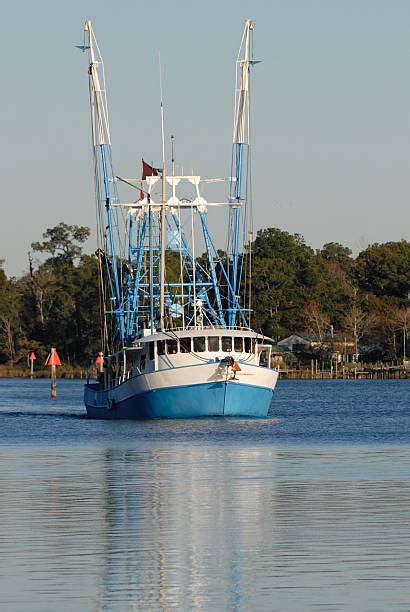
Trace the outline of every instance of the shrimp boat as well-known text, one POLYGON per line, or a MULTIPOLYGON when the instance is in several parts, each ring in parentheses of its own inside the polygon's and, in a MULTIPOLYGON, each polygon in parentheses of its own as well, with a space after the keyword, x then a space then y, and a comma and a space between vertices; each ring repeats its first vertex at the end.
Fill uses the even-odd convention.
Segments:
MULTIPOLYGON (((267 417, 279 372, 270 367, 272 341, 251 329, 252 307, 252 224, 250 200, 250 163, 249 94, 250 72, 255 62, 252 56, 253 42, 253 22, 246 20, 236 64, 236 82, 231 174, 228 178, 204 179, 200 175, 177 172, 174 156, 174 138, 171 137, 171 164, 167 173, 164 137, 164 112, 161 98, 162 166, 157 168, 143 161, 142 179, 120 177, 114 173, 103 62, 90 20, 85 23, 82 50, 88 53, 88 67, 99 247, 96 252, 99 271, 103 353, 98 381, 86 383, 84 397, 88 416, 92 418, 117 419, 221 417, 267 417), (210 217, 223 210, 224 234, 227 238, 225 251, 217 248, 210 229, 210 217), (219 199, 204 193, 216 188, 225 193, 219 199), (120 188, 132 194, 126 197, 119 194, 120 188)), ((217 228, 221 231, 222 223, 219 217, 217 228)))

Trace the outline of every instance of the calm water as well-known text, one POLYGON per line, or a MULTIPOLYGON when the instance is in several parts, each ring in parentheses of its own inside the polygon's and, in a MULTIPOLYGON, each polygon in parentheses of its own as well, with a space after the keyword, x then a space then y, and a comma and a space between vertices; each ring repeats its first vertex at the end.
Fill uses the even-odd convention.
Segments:
POLYGON ((84 416, 81 381, 59 381, 57 403, 49 401, 49 381, 0 380, 0 609, 5 611, 192 610, 342 610, 375 611, 410 610, 410 384, 406 381, 286 381, 279 383, 270 418, 263 420, 227 420, 124 422, 89 421, 84 416))

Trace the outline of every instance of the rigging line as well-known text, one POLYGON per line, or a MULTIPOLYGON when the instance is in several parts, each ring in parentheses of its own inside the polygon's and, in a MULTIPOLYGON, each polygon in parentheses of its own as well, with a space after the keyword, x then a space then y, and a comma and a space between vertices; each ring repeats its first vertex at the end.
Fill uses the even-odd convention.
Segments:
POLYGON ((243 314, 242 310, 238 301, 233 291, 227 272, 222 264, 222 261, 219 255, 211 236, 209 236, 211 246, 215 256, 215 261, 219 263, 222 274, 225 278, 226 284, 227 289, 233 297, 233 303, 236 307, 238 311, 240 316, 245 324, 246 328, 248 326, 247 322, 243 314))
MULTIPOLYGON (((249 326, 251 326, 252 304, 252 285, 253 279, 252 266, 253 262, 252 257, 252 245, 254 233, 253 204, 253 195, 252 172, 252 157, 251 138, 252 134, 251 115, 249 115, 248 131, 249 135, 248 160, 249 171, 248 172, 248 189, 247 204, 248 216, 249 238, 249 306, 248 304, 249 312, 249 326)), ((249 93, 248 91, 249 100, 248 104, 250 110, 251 102, 251 88, 249 84, 249 93)), ((252 37, 252 60, 253 58, 253 35, 252 37)))
POLYGON ((101 200, 100 181, 99 177, 100 175, 98 157, 96 149, 95 115, 93 97, 91 88, 91 84, 89 84, 89 89, 90 107, 91 111, 90 115, 92 142, 92 156, 94 168, 94 182, 95 188, 94 192, 96 215, 97 237, 97 245, 102 248, 103 246, 103 229, 104 225, 103 221, 101 208, 100 204, 101 200))
POLYGON ((106 347, 109 353, 109 345, 108 326, 107 322, 106 305, 106 299, 107 299, 103 276, 103 270, 101 262, 101 256, 98 259, 98 265, 100 273, 99 293, 100 299, 100 306, 101 312, 100 316, 103 324, 102 328, 103 346, 103 351, 106 347))
MULTIPOLYGON (((178 231, 179 245, 180 273, 181 295, 182 319, 182 324, 183 330, 185 327, 185 316, 184 293, 183 271, 182 248, 182 240, 181 217, 181 213, 180 206, 178 206, 178 224, 179 228, 178 231)), ((174 148, 174 144, 175 140, 173 135, 171 135, 171 152, 172 174, 173 180, 175 176, 175 165, 174 148)), ((173 183, 173 196, 175 193, 175 186, 173 183)))
POLYGON ((195 250, 195 240, 194 229, 193 206, 191 203, 191 235, 192 253, 193 285, 193 298, 194 312, 193 310, 194 316, 194 326, 196 329, 196 273, 195 250))
MULTIPOLYGON (((122 229, 126 227, 127 223, 127 213, 125 209, 120 208, 120 213, 116 212, 116 216, 118 243, 119 253, 121 258, 125 258, 126 252, 125 254, 126 248, 121 239, 121 233, 122 229), (119 220, 119 214, 121 215, 122 223, 123 224, 121 227, 119 220)), ((113 197, 113 201, 118 204, 119 201, 119 197, 117 185, 112 156, 112 150, 110 146, 109 151, 109 155, 111 178, 113 197)))
MULTIPOLYGON (((144 190, 143 188, 142 181, 140 184, 136 184, 136 185, 132 183, 128 180, 124 178, 117 175, 116 174, 116 179, 136 189, 140 192, 141 192, 146 196, 151 195, 150 192, 144 190)), ((138 202, 138 201, 139 200, 135 201, 138 202)))
MULTIPOLYGON (((92 141, 92 156, 94 168, 95 198, 95 210, 97 233, 97 246, 101 249, 103 246, 103 225, 102 213, 100 203, 101 196, 100 185, 100 175, 98 158, 96 149, 95 112, 95 106, 91 80, 89 80, 89 99, 91 112, 90 117, 92 141)), ((99 309, 101 325, 100 331, 101 339, 101 346, 103 351, 109 351, 108 334, 106 307, 106 298, 101 258, 98 258, 99 280, 99 309)))
MULTIPOLYGON (((248 99, 247 110, 247 133, 248 141, 246 167, 246 218, 245 223, 253 231, 253 206, 251 194, 251 182, 252 176, 251 159, 252 155, 251 142, 252 144, 251 135, 251 91, 252 83, 250 78, 248 78, 248 88, 247 95, 248 99)), ((252 48, 251 61, 253 61, 253 35, 251 36, 252 48)), ((245 232, 244 234, 244 240, 245 238, 245 232)))

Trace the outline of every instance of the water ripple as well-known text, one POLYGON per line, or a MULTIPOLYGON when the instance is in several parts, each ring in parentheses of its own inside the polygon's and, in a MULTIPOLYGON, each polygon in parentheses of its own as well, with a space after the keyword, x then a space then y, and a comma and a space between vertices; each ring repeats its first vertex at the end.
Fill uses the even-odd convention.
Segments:
POLYGON ((81 385, 75 382, 60 385, 58 404, 49 406, 43 396, 48 387, 35 381, 23 389, 4 385, 0 455, 0 608, 9 612, 71 610, 233 610, 408 610, 410 598, 410 451, 405 404, 407 385, 346 386, 290 384, 284 387, 288 399, 278 393, 271 417, 262 421, 230 421, 114 423, 86 421, 81 403, 81 385), (404 425, 399 436, 391 437, 396 416, 404 425), (347 389, 345 398, 340 399, 339 388, 347 389), (387 434, 382 436, 382 423, 387 423, 387 434), (354 393, 362 399, 354 403, 354 393))

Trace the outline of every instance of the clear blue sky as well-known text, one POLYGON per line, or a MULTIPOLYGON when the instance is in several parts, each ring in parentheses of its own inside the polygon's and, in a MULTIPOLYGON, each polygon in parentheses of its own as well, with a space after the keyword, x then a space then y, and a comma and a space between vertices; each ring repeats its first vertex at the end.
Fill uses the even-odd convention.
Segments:
POLYGON ((27 253, 31 242, 41 239, 42 232, 60 221, 94 227, 94 209, 86 67, 86 58, 73 46, 82 42, 83 21, 91 18, 107 66, 114 160, 117 173, 130 176, 140 174, 140 158, 160 160, 157 53, 160 48, 164 70, 167 131, 176 135, 178 162, 206 176, 228 176, 232 127, 234 63, 245 18, 255 19, 255 54, 262 61, 253 72, 253 178, 256 227, 275 226, 293 233, 301 233, 315 249, 330 241, 343 242, 356 252, 370 243, 409 238, 410 158, 410 1, 374 0, 204 1, 110 2, 78 0, 67 2, 40 1, 35 3, 7 3, 1 19, 2 91, 0 102, 1 140, 0 154, 2 211, 0 235, 0 257, 6 260, 6 273, 19 276, 27 267, 27 253))

